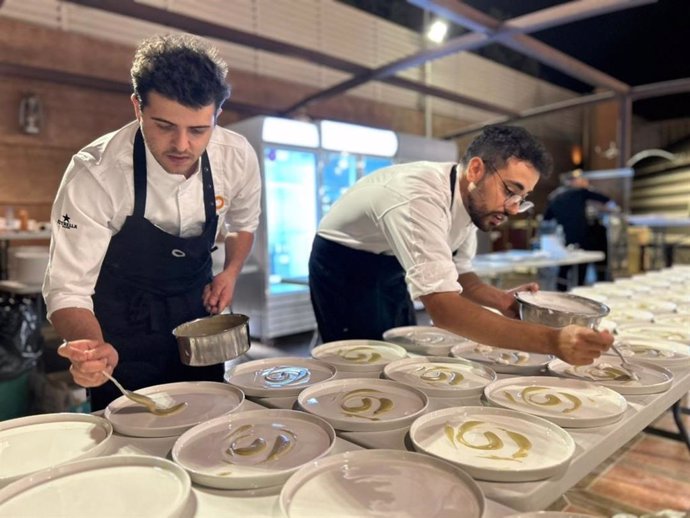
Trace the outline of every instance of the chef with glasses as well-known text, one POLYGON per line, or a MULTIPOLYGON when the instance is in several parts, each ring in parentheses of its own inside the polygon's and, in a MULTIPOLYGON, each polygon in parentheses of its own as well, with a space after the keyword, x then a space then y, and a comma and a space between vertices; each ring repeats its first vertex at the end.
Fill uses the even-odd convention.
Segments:
POLYGON ((421 300, 434 325, 485 345, 555 355, 572 364, 588 364, 609 348, 613 340, 610 334, 575 325, 554 328, 518 320, 517 291, 538 291, 536 282, 503 291, 484 282, 473 272, 471 262, 477 250, 476 230, 488 232, 503 224, 511 216, 528 210, 534 206, 527 198, 541 177, 551 174, 552 159, 541 143, 520 126, 495 125, 487 127, 469 145, 460 163, 412 162, 383 168, 359 180, 333 206, 320 223, 312 248, 309 265, 310 293, 322 342, 350 339, 381 340, 384 332, 391 328, 417 324, 412 299, 421 300), (485 308, 497 309, 500 314, 485 308))

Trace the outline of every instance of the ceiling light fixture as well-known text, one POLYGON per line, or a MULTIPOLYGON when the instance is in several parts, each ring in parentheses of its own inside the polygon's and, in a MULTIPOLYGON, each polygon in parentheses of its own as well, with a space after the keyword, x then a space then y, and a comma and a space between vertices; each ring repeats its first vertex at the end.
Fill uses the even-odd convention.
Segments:
POLYGON ((435 20, 430 26, 427 33, 427 38, 431 41, 435 43, 439 43, 443 42, 447 34, 448 30, 448 25, 446 21, 442 20, 435 20))

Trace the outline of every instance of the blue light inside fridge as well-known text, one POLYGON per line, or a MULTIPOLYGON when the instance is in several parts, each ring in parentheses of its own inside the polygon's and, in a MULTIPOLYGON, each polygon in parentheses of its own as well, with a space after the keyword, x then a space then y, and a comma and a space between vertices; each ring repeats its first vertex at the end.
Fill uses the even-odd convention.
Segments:
POLYGON ((360 156, 359 159, 359 166, 358 168, 361 172, 361 176, 365 176, 381 168, 389 166, 393 164, 393 160, 389 158, 368 156, 360 156))
POLYGON ((340 153, 332 152, 327 154, 323 164, 321 184, 319 189, 320 209, 319 218, 323 217, 330 209, 333 204, 357 179, 358 175, 356 157, 346 152, 340 153))
POLYGON ((266 200, 267 240, 271 292, 278 292, 303 290, 308 288, 289 281, 306 281, 308 274, 308 260, 317 225, 316 188, 316 154, 310 151, 272 147, 264 147, 264 172, 266 200))
POLYGON ((383 167, 392 165, 393 161, 389 158, 376 157, 357 155, 346 152, 331 152, 326 154, 323 165, 319 190, 319 220, 329 211, 332 206, 357 179, 383 167))

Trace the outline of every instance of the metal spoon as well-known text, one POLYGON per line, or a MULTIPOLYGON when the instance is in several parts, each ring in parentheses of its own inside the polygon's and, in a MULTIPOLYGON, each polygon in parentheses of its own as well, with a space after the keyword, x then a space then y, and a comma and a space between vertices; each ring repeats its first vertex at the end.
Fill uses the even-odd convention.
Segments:
POLYGON ((618 355, 621 360, 621 367, 625 370, 627 375, 629 376, 631 380, 635 381, 639 381, 639 376, 634 372, 632 363, 628 361, 626 357, 622 353, 618 347, 620 344, 620 342, 617 342, 612 345, 612 348, 617 355, 618 355))
POLYGON ((179 403, 170 407, 161 407, 158 402, 148 396, 125 389, 116 379, 105 371, 102 371, 103 375, 115 384, 117 387, 126 397, 135 402, 146 407, 149 412, 159 416, 167 416, 177 412, 187 406, 187 402, 179 403))

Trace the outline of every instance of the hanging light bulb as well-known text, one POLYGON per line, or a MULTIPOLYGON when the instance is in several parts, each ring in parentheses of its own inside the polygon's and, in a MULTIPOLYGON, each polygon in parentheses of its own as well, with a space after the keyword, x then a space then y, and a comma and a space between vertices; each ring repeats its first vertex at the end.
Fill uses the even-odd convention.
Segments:
POLYGON ((427 38, 431 41, 435 43, 439 43, 443 42, 445 38, 448 31, 448 25, 446 21, 438 19, 434 21, 429 28, 427 34, 427 38))

